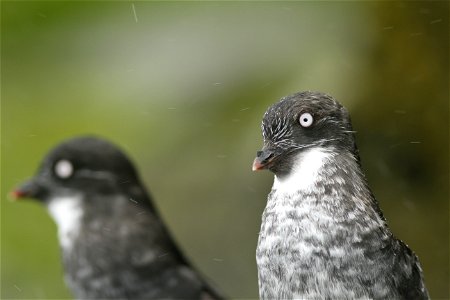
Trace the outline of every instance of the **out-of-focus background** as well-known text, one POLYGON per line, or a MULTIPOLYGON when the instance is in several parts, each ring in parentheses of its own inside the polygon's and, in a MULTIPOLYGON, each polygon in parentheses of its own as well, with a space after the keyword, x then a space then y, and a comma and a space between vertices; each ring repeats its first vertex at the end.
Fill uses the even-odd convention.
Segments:
POLYGON ((255 153, 262 145, 260 122, 266 108, 283 96, 302 90, 317 90, 329 93, 342 102, 351 112, 366 175, 394 233, 414 249, 421 261, 432 298, 449 298, 449 88, 449 2, 258 2, 107 2, 97 1, 77 2, 1 1, 1 299, 71 298, 63 282, 55 226, 43 207, 34 201, 9 202, 6 196, 10 189, 33 174, 45 153, 62 140, 87 133, 102 136, 121 146, 135 161, 165 220, 180 245, 196 266, 228 296, 236 298, 257 298, 255 251, 261 216, 273 180, 269 172, 251 173, 251 166, 255 153))

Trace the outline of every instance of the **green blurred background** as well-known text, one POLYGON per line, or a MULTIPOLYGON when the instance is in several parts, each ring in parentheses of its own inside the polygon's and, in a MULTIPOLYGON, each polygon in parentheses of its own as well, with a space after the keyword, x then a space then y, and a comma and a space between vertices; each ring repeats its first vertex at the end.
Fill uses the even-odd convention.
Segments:
POLYGON ((302 90, 317 90, 329 93, 342 102, 351 113, 366 174, 394 233, 411 246, 421 259, 427 285, 433 298, 449 298, 449 75, 449 2, 129 2, 38 2, 1 1, 1 299, 71 298, 63 283, 55 225, 42 207, 33 201, 7 202, 7 191, 33 174, 46 151, 62 140, 77 135, 91 133, 107 138, 121 146, 135 161, 167 224, 190 259, 228 296, 236 298, 257 298, 255 251, 261 215, 273 179, 269 172, 251 173, 251 164, 255 154, 262 144, 260 121, 266 108, 281 97, 302 90))

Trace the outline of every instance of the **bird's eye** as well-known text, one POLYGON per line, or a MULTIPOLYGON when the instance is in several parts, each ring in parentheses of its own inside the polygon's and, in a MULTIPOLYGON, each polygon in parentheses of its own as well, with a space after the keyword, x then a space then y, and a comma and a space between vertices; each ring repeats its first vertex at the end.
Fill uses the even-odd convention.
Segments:
POLYGON ((303 113, 299 118, 299 122, 302 127, 308 127, 312 125, 313 121, 313 116, 309 113, 303 113))
POLYGON ((60 160, 55 164, 54 171, 56 175, 60 178, 64 178, 64 179, 68 178, 72 175, 74 170, 73 166, 71 162, 67 160, 60 160))

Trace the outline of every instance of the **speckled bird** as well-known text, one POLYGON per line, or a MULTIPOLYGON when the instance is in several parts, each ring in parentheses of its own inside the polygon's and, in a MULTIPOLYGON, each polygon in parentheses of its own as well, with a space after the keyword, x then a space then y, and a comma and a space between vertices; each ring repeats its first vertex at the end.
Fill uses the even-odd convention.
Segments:
POLYGON ((34 198, 45 204, 50 214, 56 222, 64 266, 66 282, 76 298, 85 299, 221 299, 220 295, 210 287, 179 251, 140 180, 134 166, 124 153, 111 143, 95 137, 79 137, 63 142, 52 150, 44 159, 35 177, 12 192, 14 198, 34 198))
POLYGON ((316 92, 301 92, 283 98, 268 109, 263 117, 262 130, 264 141, 263 149, 258 152, 253 164, 253 170, 267 169, 274 173, 274 182, 263 214, 256 254, 260 298, 267 299, 429 299, 418 259, 408 246, 392 234, 361 169, 360 160, 349 115, 346 109, 329 95, 316 92))

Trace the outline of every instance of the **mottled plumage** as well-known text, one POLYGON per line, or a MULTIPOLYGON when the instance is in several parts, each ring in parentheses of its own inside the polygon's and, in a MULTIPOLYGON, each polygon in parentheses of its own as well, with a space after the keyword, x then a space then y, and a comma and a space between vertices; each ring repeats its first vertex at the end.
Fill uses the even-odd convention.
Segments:
POLYGON ((422 270, 416 256, 404 243, 393 236, 361 170, 359 157, 349 115, 345 108, 328 95, 312 92, 302 92, 284 98, 269 108, 263 117, 262 128, 264 140, 263 150, 258 152, 253 165, 253 170, 268 169, 276 175, 263 215, 256 254, 257 261, 260 297, 264 299, 290 299, 294 298, 347 299, 363 298, 384 299, 428 299, 428 294, 423 281, 422 270))
POLYGON ((44 203, 57 224, 64 265, 66 282, 77 299, 217 299, 221 298, 201 277, 190 265, 177 248, 139 179, 138 175, 129 159, 118 148, 106 141, 92 137, 82 137, 66 141, 54 148, 45 158, 36 176, 12 193, 18 198, 25 197, 36 198, 44 203))

